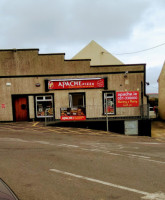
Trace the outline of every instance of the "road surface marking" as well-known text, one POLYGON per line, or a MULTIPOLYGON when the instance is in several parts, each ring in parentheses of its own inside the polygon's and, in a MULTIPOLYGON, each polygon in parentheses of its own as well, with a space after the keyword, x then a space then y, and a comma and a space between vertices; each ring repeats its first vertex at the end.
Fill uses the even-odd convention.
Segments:
POLYGON ((1 141, 6 142, 29 142, 29 141, 17 138, 0 138, 1 141))
POLYGON ((132 154, 128 154, 128 156, 136 157, 141 158, 150 159, 150 157, 138 155, 132 154))
POLYGON ((147 160, 146 158, 147 161, 154 162, 161 164, 165 164, 165 162, 161 161, 153 160, 149 159, 147 160))
POLYGON ((150 142, 135 142, 133 143, 140 144, 146 144, 149 145, 147 144, 152 145, 160 145, 162 143, 150 142))
POLYGON ((61 144, 56 146, 60 146, 61 148, 61 146, 68 147, 78 148, 80 146, 74 145, 65 144, 61 144))
POLYGON ((35 143, 46 144, 50 145, 49 144, 51 143, 44 141, 35 141, 35 143))
POLYGON ((37 122, 32 125, 32 126, 36 126, 39 122, 37 122))
POLYGON ((63 171, 55 169, 49 169, 49 171, 65 175, 70 176, 81 179, 86 180, 92 182, 98 183, 104 185, 116 188, 124 190, 131 192, 137 193, 145 196, 142 197, 142 199, 151 200, 165 200, 165 194, 161 192, 157 193, 150 193, 143 191, 142 191, 135 189, 119 185, 108 182, 103 181, 96 179, 92 178, 79 175, 63 171))
POLYGON ((165 164, 165 162, 163 161, 154 160, 149 157, 140 155, 130 154, 126 154, 126 155, 118 153, 114 153, 110 151, 107 151, 99 149, 90 149, 81 147, 77 145, 65 144, 61 143, 63 144, 56 144, 45 141, 38 141, 34 140, 30 141, 17 138, 0 138, 0 141, 7 142, 16 142, 33 143, 39 143, 39 144, 55 146, 59 147, 74 148, 78 148, 83 151, 87 151, 94 152, 102 153, 110 155, 118 156, 123 157, 127 157, 137 159, 135 158, 140 159, 145 161, 152 162, 161 164, 165 164))

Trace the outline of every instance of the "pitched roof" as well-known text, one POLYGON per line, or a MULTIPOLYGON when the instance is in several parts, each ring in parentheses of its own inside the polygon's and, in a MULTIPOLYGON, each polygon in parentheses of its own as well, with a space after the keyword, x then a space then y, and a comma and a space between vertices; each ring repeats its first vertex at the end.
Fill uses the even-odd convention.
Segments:
POLYGON ((75 55, 72 59, 91 59, 91 65, 119 65, 123 64, 123 63, 110 53, 93 40, 88 44, 88 45, 83 48, 80 52, 75 55))

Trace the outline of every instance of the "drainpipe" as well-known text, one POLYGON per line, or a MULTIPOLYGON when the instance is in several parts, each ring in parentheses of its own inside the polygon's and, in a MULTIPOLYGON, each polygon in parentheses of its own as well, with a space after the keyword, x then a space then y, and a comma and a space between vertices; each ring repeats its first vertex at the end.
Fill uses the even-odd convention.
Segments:
POLYGON ((141 116, 143 119, 144 114, 143 116, 144 113, 142 112, 144 111, 143 104, 143 82, 141 80, 141 116))
POLYGON ((109 131, 108 122, 108 111, 107 106, 108 108, 107 101, 107 93, 106 95, 106 123, 107 133, 109 131))

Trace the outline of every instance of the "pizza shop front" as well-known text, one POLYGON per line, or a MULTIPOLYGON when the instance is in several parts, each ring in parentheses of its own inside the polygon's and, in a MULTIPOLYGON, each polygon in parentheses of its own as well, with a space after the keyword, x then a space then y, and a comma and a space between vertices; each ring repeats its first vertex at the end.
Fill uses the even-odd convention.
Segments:
MULTIPOLYGON (((95 105, 89 105, 90 101, 88 100, 90 94, 91 98, 91 99, 94 98, 92 95, 95 90, 95 101, 97 102, 96 100, 101 91, 107 89, 107 78, 103 77, 104 78, 93 77, 95 78, 81 78, 65 79, 61 79, 45 80, 45 84, 46 92, 54 92, 55 98, 55 117, 57 120, 66 121, 79 121, 86 120, 89 112, 88 108, 95 105), (98 94, 96 93, 99 92, 98 94)), ((93 116, 93 118, 95 117, 99 117, 97 116, 93 116)))
MULTIPOLYGON (((124 91, 108 90, 108 76, 106 77, 78 78, 66 79, 55 79, 45 80, 45 90, 47 93, 54 93, 54 109, 51 101, 45 103, 50 106, 51 110, 54 110, 56 120, 65 121, 79 121, 93 119, 94 120, 105 119, 107 115, 109 118, 130 117, 130 115, 138 118, 140 115, 139 95, 139 91, 124 91)), ((49 111, 47 117, 51 117, 49 111)), ((37 109, 39 109, 39 105, 37 109)))

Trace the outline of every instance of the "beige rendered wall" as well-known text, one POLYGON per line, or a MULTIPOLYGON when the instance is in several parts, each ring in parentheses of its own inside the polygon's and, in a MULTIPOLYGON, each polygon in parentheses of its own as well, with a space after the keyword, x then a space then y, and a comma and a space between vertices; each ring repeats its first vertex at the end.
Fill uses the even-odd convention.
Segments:
POLYGON ((29 117, 30 119, 34 119, 35 117, 34 104, 34 96, 28 96, 29 106, 29 117))
POLYGON ((159 114, 161 119, 165 120, 165 62, 164 64, 161 71, 158 82, 159 86, 158 103, 158 108, 159 114))
POLYGON ((48 55, 50 54, 41 55, 43 54, 38 54, 38 50, 20 50, 16 51, 11 50, 7 51, 0 51, 0 75, 3 76, 18 76, 37 75, 41 75, 54 74, 58 75, 63 74, 70 74, 93 73, 113 72, 136 71, 143 71, 144 69, 144 64, 130 65, 124 65, 122 64, 117 66, 113 65, 102 66, 100 65, 94 66, 90 66, 90 60, 64 60, 64 54, 54 54, 48 55))
POLYGON ((13 50, 9 50, 7 51, 0 51, 0 72, 1 76, 22 75, 28 75, 43 74, 60 73, 60 68, 63 68, 64 64, 64 54, 54 55, 46 55, 38 54, 38 50, 19 50, 15 51, 13 50))
POLYGON ((0 121, 13 121, 12 108, 12 101, 11 94, 12 90, 10 86, 6 86, 6 83, 9 82, 10 82, 10 80, 0 79, 0 95, 1 93, 0 98, 0 121), (3 107, 2 105, 4 105, 4 109, 3 107))

